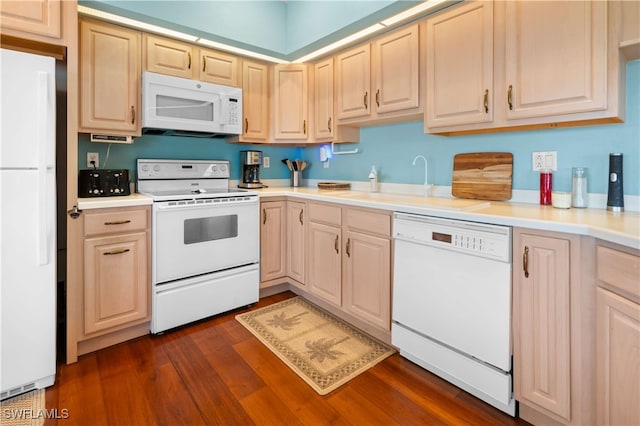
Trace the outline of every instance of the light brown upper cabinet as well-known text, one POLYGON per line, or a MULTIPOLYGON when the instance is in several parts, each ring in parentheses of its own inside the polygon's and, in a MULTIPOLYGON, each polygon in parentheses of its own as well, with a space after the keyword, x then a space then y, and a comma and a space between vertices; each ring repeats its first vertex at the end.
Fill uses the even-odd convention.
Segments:
POLYGON ((493 2, 478 1, 466 3, 462 6, 437 15, 426 22, 427 42, 426 95, 425 128, 487 122, 493 121, 493 98, 495 94, 493 88, 493 2))
POLYGON ((240 81, 239 74, 239 61, 237 57, 212 50, 202 49, 192 44, 144 33, 143 39, 144 49, 144 69, 148 71, 218 84, 237 87, 240 81))
POLYGON ((190 44, 149 34, 143 34, 144 54, 144 70, 162 74, 191 79, 194 78, 197 58, 197 47, 190 44))
POLYGON ((278 64, 273 67, 273 127, 275 140, 306 142, 309 136, 308 103, 308 66, 304 64, 278 64))
POLYGON ((261 63, 244 60, 242 64, 243 114, 243 131, 241 135, 228 137, 227 142, 244 142, 263 143, 267 142, 269 135, 269 66, 265 64, 261 63))
POLYGON ((89 20, 80 20, 80 82, 79 131, 87 133, 104 133, 139 136, 141 132, 140 102, 141 82, 141 33, 121 27, 101 22, 89 20))
POLYGON ((200 61, 199 68, 199 80, 212 83, 235 87, 239 85, 240 80, 238 74, 240 68, 238 65, 239 59, 234 56, 211 50, 199 49, 199 57, 200 61))
POLYGON ((371 105, 371 80, 370 76, 371 62, 370 46, 368 43, 342 53, 336 57, 336 79, 335 84, 337 100, 336 101, 337 109, 336 113, 338 120, 342 120, 356 118, 369 117, 371 105))
POLYGON ((505 2, 506 14, 505 30, 507 115, 508 120, 586 112, 605 109, 607 105, 607 3, 601 1, 551 2, 511 1, 505 2))
POLYGON ((359 46, 337 55, 335 59, 336 69, 336 115, 339 123, 357 125, 369 121, 389 120, 395 116, 405 120, 422 118, 420 100, 420 25, 413 24, 377 38, 370 43, 359 46), (409 114, 417 114, 414 118, 409 114))
POLYGON ((587 1, 573 2, 538 2, 515 0, 508 2, 468 2, 427 19, 427 70, 425 132, 446 134, 505 128, 542 128, 620 122, 624 112, 624 68, 618 47, 621 16, 620 2, 587 1))
POLYGON ((419 96, 420 92, 419 81, 419 24, 415 24, 375 40, 373 44, 374 84, 373 103, 375 112, 381 114, 414 109, 420 107, 419 96))
POLYGON ((3 0, 0 10, 0 24, 4 34, 6 29, 15 30, 34 35, 55 39, 60 39, 62 34, 61 16, 62 4, 61 0, 3 0))

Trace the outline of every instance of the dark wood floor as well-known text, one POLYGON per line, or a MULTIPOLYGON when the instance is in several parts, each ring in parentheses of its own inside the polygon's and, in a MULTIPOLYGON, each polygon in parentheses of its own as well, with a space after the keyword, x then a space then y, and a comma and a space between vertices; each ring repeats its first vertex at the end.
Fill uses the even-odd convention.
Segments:
MULTIPOLYGON (((242 309, 157 336, 146 336, 81 357, 76 364, 59 366, 55 385, 46 390, 46 409, 68 410, 68 419, 47 419, 46 425, 266 425, 377 425, 423 425, 458 424, 481 425, 523 425, 528 423, 510 417, 424 370, 396 354, 329 394, 321 397, 314 391, 234 319, 236 314, 248 310, 242 309)), ((252 308, 258 308, 294 296, 292 292, 264 298, 252 308)))

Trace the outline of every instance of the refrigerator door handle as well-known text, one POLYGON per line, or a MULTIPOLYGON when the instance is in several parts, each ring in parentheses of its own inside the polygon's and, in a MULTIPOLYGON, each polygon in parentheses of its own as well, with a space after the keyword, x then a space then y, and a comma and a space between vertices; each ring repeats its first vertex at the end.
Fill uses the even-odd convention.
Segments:
POLYGON ((49 76, 47 72, 38 72, 37 77, 37 94, 38 98, 37 107, 37 149, 38 167, 37 165, 38 193, 38 228, 37 237, 38 265, 45 265, 49 263, 49 248, 48 239, 49 235, 48 222, 49 224, 48 215, 51 213, 47 211, 47 138, 49 114, 48 83, 49 76))

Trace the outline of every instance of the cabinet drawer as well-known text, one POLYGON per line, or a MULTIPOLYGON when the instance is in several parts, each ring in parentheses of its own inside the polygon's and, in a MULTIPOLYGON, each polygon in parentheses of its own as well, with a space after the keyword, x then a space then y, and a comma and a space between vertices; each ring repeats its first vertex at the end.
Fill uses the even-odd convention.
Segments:
POLYGON ((339 226, 341 225, 341 209, 339 206, 323 204, 309 203, 309 217, 310 221, 327 223, 328 224, 339 226))
POLYGON ((145 230, 148 226, 148 210, 127 210, 125 211, 94 213, 86 214, 84 221, 84 236, 90 236, 104 234, 108 234, 121 233, 139 230, 145 230))
POLYGON ((357 230, 372 234, 379 235, 385 237, 391 237, 391 217, 389 214, 353 209, 346 209, 346 224, 350 230, 357 230))
POLYGON ((640 286, 638 283, 638 277, 640 274, 640 257, 630 254, 601 246, 597 246, 597 277, 598 279, 634 296, 640 298, 640 286))

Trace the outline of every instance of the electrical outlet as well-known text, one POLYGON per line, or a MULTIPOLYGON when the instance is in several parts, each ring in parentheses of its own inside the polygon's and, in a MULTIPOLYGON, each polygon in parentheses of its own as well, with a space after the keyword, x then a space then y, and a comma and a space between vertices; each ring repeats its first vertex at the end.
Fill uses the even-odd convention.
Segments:
POLYGON ((557 170, 557 151, 547 151, 545 152, 532 152, 532 170, 537 171, 545 169, 557 170))
POLYGON ((263 158, 263 165, 265 169, 268 168, 270 168, 270 157, 266 156, 264 157, 263 158))
POLYGON ((87 152, 87 168, 98 168, 99 166, 99 153, 95 152, 87 152), (91 163, 94 162, 94 164, 91 163))
POLYGON ((326 161, 322 162, 324 168, 329 168, 329 160, 327 159, 326 161))

